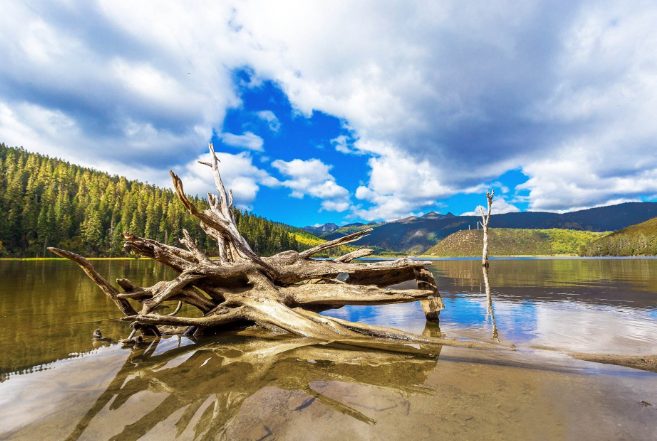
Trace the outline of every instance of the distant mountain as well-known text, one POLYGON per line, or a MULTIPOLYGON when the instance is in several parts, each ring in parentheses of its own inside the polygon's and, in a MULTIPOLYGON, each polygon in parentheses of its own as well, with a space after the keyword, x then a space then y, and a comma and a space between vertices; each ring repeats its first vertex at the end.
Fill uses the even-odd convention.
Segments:
POLYGON ((330 235, 333 237, 341 237, 363 229, 373 227, 379 224, 375 222, 371 222, 367 224, 357 222, 338 227, 336 224, 330 223, 315 227, 310 225, 302 229, 321 238, 325 238, 330 235))
POLYGON ((444 215, 440 213, 434 212, 433 211, 425 214, 426 215, 421 216, 421 218, 426 219, 437 219, 435 220, 441 219, 445 219, 457 217, 455 215, 450 212, 444 215))
POLYGON ((630 226, 614 232, 587 245, 580 250, 580 254, 586 256, 638 256, 657 255, 657 217, 644 222, 630 226))
MULTIPOLYGON (((580 248, 593 242, 608 233, 560 229, 511 229, 491 228, 489 232, 489 252, 491 256, 521 256, 544 255, 576 255, 580 248)), ((462 230, 450 235, 423 253, 424 255, 448 257, 481 256, 483 239, 483 230, 462 230)))
MULTIPOLYGON (((602 232, 616 230, 657 217, 657 202, 635 202, 588 209, 565 213, 533 212, 522 212, 493 215, 491 219, 491 228, 544 229, 554 228, 602 232)), ((415 253, 419 253, 429 248, 448 236, 458 231, 477 228, 478 216, 455 216, 450 213, 443 216, 437 213, 420 217, 410 217, 377 225, 369 235, 358 241, 358 246, 369 246, 379 249, 415 253)), ((346 234, 338 229, 321 236, 329 241, 346 234)))
POLYGON ((340 227, 334 223, 327 223, 319 226, 308 226, 301 228, 304 230, 319 237, 322 234, 334 231, 340 227))

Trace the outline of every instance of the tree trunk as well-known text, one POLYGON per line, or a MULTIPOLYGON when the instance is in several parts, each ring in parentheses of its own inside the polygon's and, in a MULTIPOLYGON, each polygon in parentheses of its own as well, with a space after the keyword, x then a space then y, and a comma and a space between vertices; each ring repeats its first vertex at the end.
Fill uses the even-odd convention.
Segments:
POLYGON ((488 268, 489 264, 488 259, 488 230, 490 219, 491 213, 494 194, 494 190, 486 193, 487 201, 487 211, 485 214, 483 207, 479 206, 480 214, 482 218, 483 238, 482 263, 482 266, 488 268))
POLYGON ((371 250, 361 249, 332 260, 315 260, 311 257, 320 252, 356 241, 372 230, 366 229, 301 252, 286 251, 270 257, 258 257, 238 231, 232 210, 232 192, 226 192, 219 171, 214 149, 210 144, 212 162, 203 164, 211 166, 219 196, 208 194, 210 209, 200 212, 185 195, 182 182, 176 173, 170 172, 179 200, 191 214, 200 220, 202 229, 217 242, 220 253, 219 260, 211 260, 199 249, 186 231, 180 242, 186 249, 135 236, 131 232, 123 233, 124 247, 139 255, 151 258, 173 269, 179 275, 171 281, 162 281, 150 287, 139 287, 126 279, 116 280, 125 292, 121 293, 97 273, 86 259, 68 251, 50 248, 53 253, 76 262, 117 305, 133 328, 143 333, 156 335, 161 332, 190 334, 212 328, 216 331, 225 326, 239 322, 255 323, 269 330, 285 331, 289 334, 328 341, 339 341, 358 346, 371 346, 372 339, 381 341, 396 340, 410 342, 443 344, 445 341, 391 329, 354 323, 319 315, 318 311, 350 305, 368 305, 420 301, 428 321, 438 321, 439 313, 444 307, 433 276, 425 267, 427 263, 404 258, 393 261, 361 264, 351 263, 354 259, 370 254, 371 250), (170 316, 157 313, 162 302, 177 301, 193 306, 202 312, 202 317, 177 317, 179 307, 170 316), (405 290, 387 289, 391 285, 417 279, 418 289, 405 290), (128 299, 141 305, 136 310, 128 299))

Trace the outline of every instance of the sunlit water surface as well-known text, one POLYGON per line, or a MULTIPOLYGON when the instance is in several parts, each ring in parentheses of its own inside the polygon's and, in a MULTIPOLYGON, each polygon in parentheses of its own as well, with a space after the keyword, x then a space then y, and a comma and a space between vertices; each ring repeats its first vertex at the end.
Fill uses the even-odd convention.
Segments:
MULTIPOLYGON (((437 358, 357 350, 337 345, 315 345, 302 339, 266 340, 235 335, 197 340, 172 337, 131 349, 112 343, 130 332, 115 307, 73 263, 61 261, 31 262, 0 261, 0 439, 552 439, 653 439, 657 429, 657 374, 570 359, 568 352, 654 354, 657 325, 657 260, 511 260, 491 262, 489 301, 479 261, 436 261, 431 265, 446 306, 438 326, 427 326, 418 303, 371 307, 358 306, 326 311, 326 315, 451 338, 497 341, 518 346, 518 351, 471 350, 444 346, 437 358), (99 326, 110 342, 92 342, 91 332, 99 326)), ((142 261, 94 261, 97 270, 111 280, 124 276, 141 286, 175 276, 157 263, 142 261)))
MULTIPOLYGON (((654 353, 657 333, 657 259, 517 259, 519 260, 491 260, 489 274, 491 289, 492 310, 488 308, 482 269, 479 260, 434 261, 430 267, 435 277, 446 307, 440 316, 440 330, 447 335, 484 340, 496 339, 521 346, 546 347, 572 352, 611 353, 628 355, 654 353)), ((353 306, 325 312, 326 315, 378 325, 399 327, 420 334, 425 327, 425 318, 418 303, 371 307, 353 306)))

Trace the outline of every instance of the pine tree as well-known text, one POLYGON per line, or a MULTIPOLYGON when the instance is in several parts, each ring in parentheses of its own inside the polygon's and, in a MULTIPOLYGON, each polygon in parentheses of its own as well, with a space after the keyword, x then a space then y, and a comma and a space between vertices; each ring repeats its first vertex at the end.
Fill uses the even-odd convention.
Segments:
MULTIPOLYGON (((188 214, 171 191, 117 176, 113 176, 42 155, 30 153, 21 148, 12 148, 0 143, 0 237, 3 255, 22 257, 46 256, 45 246, 58 246, 72 251, 101 256, 124 255, 121 232, 128 231, 176 246, 185 227, 204 252, 214 256, 218 255, 217 244, 203 233, 197 221, 188 214)), ((273 254, 288 249, 299 249, 295 237, 282 226, 250 213, 234 209, 234 214, 240 232, 258 253, 273 254)), ((207 200, 194 197, 192 201, 202 210, 208 208, 207 200)))

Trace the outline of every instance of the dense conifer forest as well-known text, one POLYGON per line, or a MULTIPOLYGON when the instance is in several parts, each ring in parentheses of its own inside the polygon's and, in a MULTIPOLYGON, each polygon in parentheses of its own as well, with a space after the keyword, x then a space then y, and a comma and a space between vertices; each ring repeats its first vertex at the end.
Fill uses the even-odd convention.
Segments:
MULTIPOLYGON (((183 228, 187 229, 202 250, 212 257, 218 254, 216 243, 206 236, 195 219, 188 214, 172 190, 162 188, 72 164, 61 160, 0 144, 0 257, 54 257, 46 250, 46 246, 54 246, 90 256, 104 257, 125 255, 121 233, 126 231, 172 245, 177 245, 183 228)), ((235 215, 240 233, 245 237, 255 252, 261 255, 270 255, 285 250, 305 248, 286 227, 250 213, 235 209, 235 215)), ((193 197, 192 201, 201 209, 209 207, 205 199, 193 197)))

